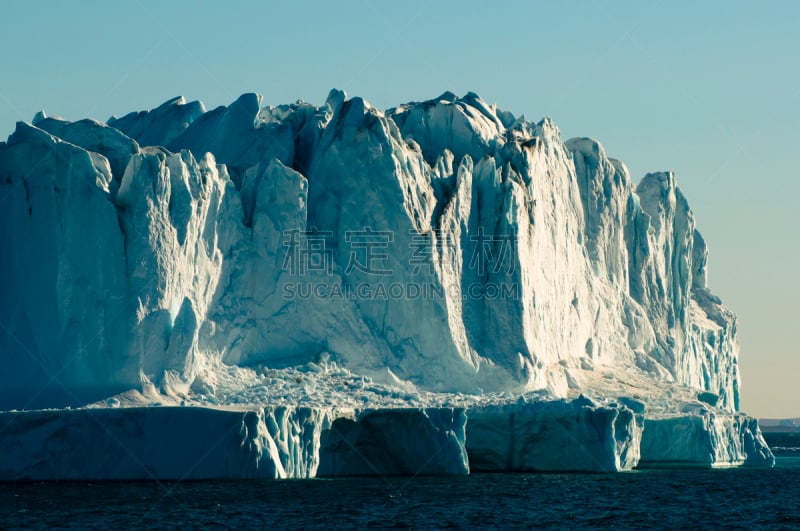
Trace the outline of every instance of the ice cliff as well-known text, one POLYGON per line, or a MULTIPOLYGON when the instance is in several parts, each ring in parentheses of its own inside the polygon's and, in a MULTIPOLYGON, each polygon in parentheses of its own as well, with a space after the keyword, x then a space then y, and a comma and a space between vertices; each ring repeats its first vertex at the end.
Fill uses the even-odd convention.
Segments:
MULTIPOLYGON (((114 404, 272 404, 300 394, 323 409, 357 397, 356 384, 328 395, 318 390, 329 384, 314 375, 298 376, 297 391, 275 383, 298 367, 336 367, 390 390, 361 406, 427 406, 455 400, 477 407, 462 450, 497 468, 518 469, 533 458, 491 450, 470 445, 469 432, 507 438, 517 427, 499 429, 497 416, 520 395, 559 402, 582 394, 607 404, 608 411, 590 414, 620 428, 595 442, 608 446, 601 469, 624 469, 659 450, 648 442, 645 418, 690 417, 688 431, 729 434, 727 446, 741 449, 729 461, 745 461, 745 438, 760 440, 757 424, 741 419, 717 430, 718 418, 740 419, 735 317, 707 287, 707 246, 672 172, 647 174, 636 186, 623 163, 608 157, 598 141, 582 138, 564 141, 552 120, 532 122, 490 105, 471 92, 460 98, 452 94, 383 111, 334 89, 321 107, 302 102, 264 107, 260 95, 246 94, 229 106, 208 111, 202 103, 175 98, 157 108, 110 119, 71 122, 38 114, 33 123, 21 123, 0 149, 0 381, 4 408, 24 409, 35 403, 56 407, 80 405, 123 392, 114 404)), ((348 428, 355 445, 365 429, 348 428)), ((680 429, 666 420, 655 430, 680 429)))

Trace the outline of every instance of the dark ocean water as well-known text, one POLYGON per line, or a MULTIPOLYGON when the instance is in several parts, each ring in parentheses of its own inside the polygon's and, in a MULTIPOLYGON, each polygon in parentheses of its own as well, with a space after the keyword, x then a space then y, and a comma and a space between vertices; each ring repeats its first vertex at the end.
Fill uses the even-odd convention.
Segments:
POLYGON ((788 433, 765 433, 764 436, 770 447, 776 456, 795 457, 800 457, 800 432, 792 432, 788 433))
POLYGON ((257 529, 338 528, 557 528, 683 528, 800 529, 800 458, 781 458, 775 469, 655 470, 611 474, 486 474, 443 478, 439 477, 264 481, 159 483, 54 483, 0 484, 0 528, 184 528, 249 527, 257 529))

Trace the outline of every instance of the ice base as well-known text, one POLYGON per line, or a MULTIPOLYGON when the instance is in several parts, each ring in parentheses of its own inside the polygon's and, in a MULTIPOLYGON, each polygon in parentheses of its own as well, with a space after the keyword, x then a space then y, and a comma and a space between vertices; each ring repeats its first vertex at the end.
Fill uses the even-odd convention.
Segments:
POLYGON ((583 397, 573 400, 542 401, 460 407, 349 409, 279 406, 223 407, 182 406, 93 408, 0 413, 5 451, 0 456, 0 481, 37 480, 176 480, 414 475, 455 475, 476 472, 543 471, 611 472, 629 470, 637 466, 772 466, 775 462, 753 419, 742 415, 729 416, 690 415, 659 419, 647 418, 624 405, 598 405, 583 397))

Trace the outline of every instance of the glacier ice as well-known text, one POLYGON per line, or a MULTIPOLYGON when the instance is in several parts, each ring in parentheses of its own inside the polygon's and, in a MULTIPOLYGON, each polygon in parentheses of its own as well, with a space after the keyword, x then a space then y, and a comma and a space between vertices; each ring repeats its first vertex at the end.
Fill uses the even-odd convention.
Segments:
POLYGON ((471 471, 582 471, 605 472, 633 469, 639 462, 639 446, 643 430, 642 421, 630 408, 601 406, 582 396, 570 402, 556 401, 491 405, 469 409, 466 436, 466 443, 471 471))
POLYGON ((0 475, 4 480, 79 479, 147 480, 158 479, 170 480, 244 478, 304 478, 315 477, 320 436, 328 424, 329 411, 320 409, 276 407, 225 410, 195 407, 132 407, 0 413, 5 428, 3 436, 11 453, 0 461, 0 475))
POLYGON ((318 475, 322 477, 340 476, 441 475, 455 475, 468 473, 470 469, 465 446, 465 427, 467 418, 463 409, 451 408, 394 408, 358 412, 351 418, 343 415, 333 421, 329 429, 324 431, 320 442, 318 475))
POLYGON ((0 477, 5 480, 74 479, 144 479, 299 478, 373 475, 458 475, 476 471, 559 470, 609 471, 631 468, 635 463, 619 455, 628 456, 630 435, 639 436, 629 410, 589 407, 585 400, 565 402, 474 408, 438 407, 365 409, 285 406, 207 407, 95 407, 82 409, 0 413, 7 450, 0 462, 0 477), (514 420, 515 413, 520 420, 515 428, 520 441, 516 448, 506 433, 494 433, 496 427, 514 420), (495 456, 496 448, 514 448, 515 456, 495 456), (547 438, 547 429, 561 428, 556 438, 547 438), (625 431, 633 426, 634 433, 614 436, 614 429, 625 431))
MULTIPOLYGON (((175 97, 154 109, 107 120, 68 121, 38 113, 32 124, 20 122, 0 150, 0 386, 4 408, 26 409, 55 388, 47 406, 81 405, 117 394, 109 421, 146 423, 148 413, 131 406, 246 407, 261 419, 269 407, 311 407, 314 442, 304 455, 329 455, 331 447, 370 445, 381 430, 413 425, 428 437, 428 450, 443 440, 452 448, 430 469, 454 474, 470 468, 500 470, 624 470, 642 463, 689 462, 709 465, 767 463, 771 457, 755 422, 740 413, 736 318, 707 287, 708 248, 672 172, 650 173, 635 185, 624 163, 608 157, 599 142, 584 137, 564 141, 552 119, 532 122, 489 104, 473 93, 405 104, 383 111, 334 89, 321 107, 304 102, 264 107, 261 95, 244 94, 232 104, 208 111, 203 104, 175 97), (681 440, 686 454, 668 452, 655 433, 681 440), (320 451, 319 436, 329 423, 348 428, 339 440, 328 434, 320 451), (464 408, 464 419, 437 417, 428 408, 464 408), (340 418, 319 412, 347 409, 375 412, 340 418), (585 449, 589 458, 567 449, 574 443, 585 449), (557 425, 573 438, 558 438, 557 425), (382 418, 383 407, 400 410, 382 418)), ((272 458, 268 477, 315 475, 315 458, 272 458)), ((382 474, 408 472, 420 455, 393 461, 378 443, 382 474)), ((294 432, 296 419, 267 432, 274 443, 294 432)), ((64 423, 87 423, 92 418, 71 411, 64 423)), ((231 468, 231 475, 252 474, 252 463, 231 468)), ((343 469, 361 473, 339 452, 343 469)), ((19 426, 39 417, 19 414, 19 426)), ((397 432, 386 444, 408 437, 397 432)))
POLYGON ((740 415, 721 415, 703 411, 688 414, 668 416, 646 420, 644 433, 642 438, 640 467, 656 466, 660 467, 673 466, 719 467, 744 465, 749 466, 773 466, 776 460, 765 442, 755 419, 740 415))

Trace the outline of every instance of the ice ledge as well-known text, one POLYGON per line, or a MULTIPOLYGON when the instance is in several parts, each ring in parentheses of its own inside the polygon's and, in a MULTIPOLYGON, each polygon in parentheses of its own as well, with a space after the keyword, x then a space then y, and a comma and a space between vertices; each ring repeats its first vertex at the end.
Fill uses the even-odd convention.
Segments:
POLYGON ((639 468, 670 467, 719 467, 744 466, 771 467, 775 465, 775 459, 761 433, 756 419, 742 414, 727 414, 701 413, 646 419, 641 444, 641 457, 639 468))
POLYGON ((468 409, 467 437, 466 442, 472 471, 561 471, 612 472, 632 469, 639 461, 639 443, 642 433, 642 419, 626 406, 599 406, 582 397, 569 402, 561 400, 555 401, 485 406, 468 409))
POLYGON ((181 480, 271 478, 309 478, 319 476, 449 474, 467 474, 468 470, 464 440, 465 414, 461 408, 363 410, 278 406, 242 408, 166 407, 103 408, 0 413, 5 451, 0 456, 0 481, 41 480, 181 480))
POLYGON ((773 466, 774 460, 759 431, 756 420, 742 415, 686 415, 656 419, 646 418, 624 405, 598 405, 584 397, 570 401, 520 402, 462 408, 454 407, 355 409, 280 406, 95 408, 0 413, 5 451, 0 456, 0 481, 39 480, 157 480, 272 478, 298 478, 370 475, 455 475, 478 471, 550 471, 609 472, 656 466, 773 466))

